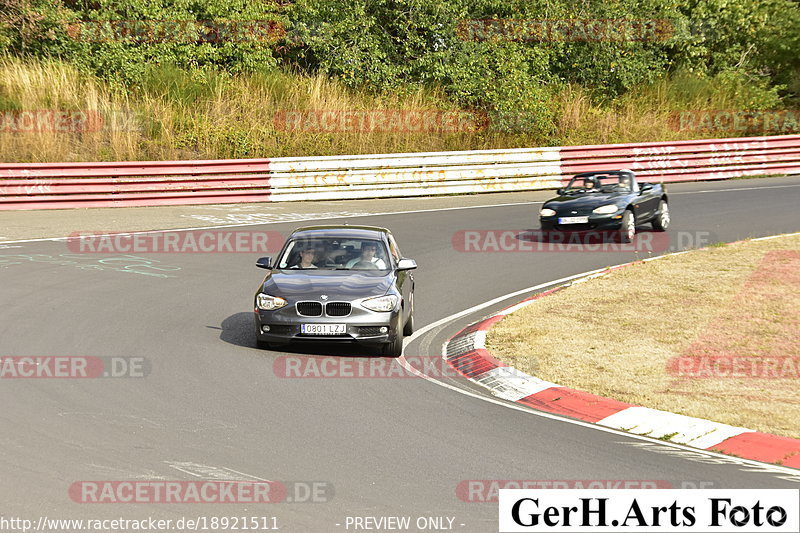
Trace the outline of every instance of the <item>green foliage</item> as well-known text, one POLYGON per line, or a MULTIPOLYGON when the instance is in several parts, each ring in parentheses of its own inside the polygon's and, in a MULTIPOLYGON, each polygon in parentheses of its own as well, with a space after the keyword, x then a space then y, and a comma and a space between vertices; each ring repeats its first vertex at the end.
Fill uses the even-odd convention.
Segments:
MULTIPOLYGON (((595 103, 613 107, 635 88, 654 84, 670 75, 691 74, 674 98, 703 104, 691 94, 717 94, 712 100, 755 110, 781 106, 785 100, 800 91, 800 8, 795 0, 610 0, 574 3, 566 0, 297 0, 285 8, 275 0, 2 0, 0 7, 0 51, 18 56, 57 57, 114 83, 187 106, 214 93, 233 75, 255 72, 255 82, 290 93, 293 78, 284 72, 323 73, 350 89, 375 95, 412 93, 419 85, 444 93, 449 106, 486 113, 495 132, 550 136, 557 126, 556 96, 568 86, 582 86, 595 103), (569 31, 541 21, 597 21, 598 34, 582 22, 569 31), (602 21, 613 21, 603 31, 602 21)), ((246 150, 249 140, 234 135, 230 141, 246 150)))
POLYGON ((675 38, 670 42, 672 60, 683 67, 694 71, 714 73, 733 69, 747 72, 780 77, 783 69, 800 66, 800 9, 794 0, 685 0, 680 9, 680 17, 675 20, 675 38))
POLYGON ((0 50, 5 54, 10 54, 40 56, 64 52, 69 47, 66 41, 66 28, 68 24, 77 20, 76 13, 64 7, 61 2, 50 0, 3 0, 0 4, 0 50))
POLYGON ((175 65, 187 70, 213 69, 232 74, 274 68, 277 63, 273 50, 285 31, 285 20, 277 3, 242 0, 70 0, 5 0, 10 3, 0 11, 0 48, 13 53, 38 56, 57 56, 68 60, 84 69, 127 85, 138 85, 145 79, 151 65, 175 65))
MULTIPOLYGON (((500 0, 297 0, 288 13, 296 40, 288 57, 304 69, 325 72, 352 87, 367 87, 376 91, 394 90, 408 84, 429 84, 442 87, 456 104, 488 111, 501 131, 517 128, 547 131, 552 118, 546 104, 552 94, 567 82, 589 88, 596 99, 609 102, 638 85, 652 83, 670 71, 683 70, 708 75, 739 93, 751 91, 752 105, 760 106, 791 80, 800 56, 797 4, 789 0, 614 0, 583 5, 563 2, 500 0), (606 34, 582 34, 555 30, 541 38, 532 22, 545 20, 612 21, 606 34), (623 20, 628 21, 630 33, 623 35, 623 20), (779 28, 793 31, 784 39, 779 28)), ((578 33, 589 25, 577 24, 578 33)))

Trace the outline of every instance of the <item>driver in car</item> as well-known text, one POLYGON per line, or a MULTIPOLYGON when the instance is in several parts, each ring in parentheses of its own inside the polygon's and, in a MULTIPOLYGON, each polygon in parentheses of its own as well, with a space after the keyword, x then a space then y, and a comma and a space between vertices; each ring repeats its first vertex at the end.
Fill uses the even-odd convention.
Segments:
POLYGON ((314 269, 318 268, 313 262, 315 258, 315 249, 312 245, 307 245, 299 251, 299 255, 300 259, 299 263, 295 265, 289 268, 296 269, 314 269))
POLYGON ((352 268, 360 263, 370 263, 374 265, 376 269, 385 270, 387 266, 383 260, 375 256, 377 249, 376 243, 364 242, 361 247, 361 256, 348 261, 345 267, 348 268, 352 268))

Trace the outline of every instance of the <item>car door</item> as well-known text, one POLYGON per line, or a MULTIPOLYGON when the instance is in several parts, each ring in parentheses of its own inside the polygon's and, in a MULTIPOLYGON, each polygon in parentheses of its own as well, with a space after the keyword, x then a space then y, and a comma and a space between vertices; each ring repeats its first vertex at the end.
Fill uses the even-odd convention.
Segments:
MULTIPOLYGON (((404 303, 404 313, 403 320, 407 320, 412 307, 413 297, 413 271, 408 270, 404 271, 396 271, 396 281, 397 287, 402 296, 404 303)), ((390 233, 388 236, 388 242, 395 268, 403 256, 395 240, 390 233)))
POLYGON ((642 221, 650 221, 655 215, 658 208, 660 198, 658 194, 656 194, 657 188, 651 184, 646 184, 650 187, 643 190, 640 184, 640 195, 641 197, 640 202, 643 208, 642 211, 642 221))
POLYGON ((636 191, 632 194, 634 195, 632 203, 637 224, 646 222, 651 219, 657 206, 657 202, 653 206, 653 199, 652 188, 647 190, 642 190, 642 184, 637 183, 635 187, 636 191))

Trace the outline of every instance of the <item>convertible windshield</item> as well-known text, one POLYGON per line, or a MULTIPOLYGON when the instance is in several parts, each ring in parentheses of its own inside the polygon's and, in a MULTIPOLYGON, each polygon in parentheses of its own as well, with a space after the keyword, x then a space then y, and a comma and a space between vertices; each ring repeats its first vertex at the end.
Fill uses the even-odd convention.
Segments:
POLYGON ((390 264, 384 244, 379 240, 361 239, 315 238, 311 239, 295 239, 289 242, 277 263, 278 269, 317 269, 340 270, 387 270, 390 264))
POLYGON ((631 192, 632 188, 632 181, 629 175, 607 174, 595 174, 590 176, 575 176, 564 190, 568 194, 572 193, 613 192, 631 192))

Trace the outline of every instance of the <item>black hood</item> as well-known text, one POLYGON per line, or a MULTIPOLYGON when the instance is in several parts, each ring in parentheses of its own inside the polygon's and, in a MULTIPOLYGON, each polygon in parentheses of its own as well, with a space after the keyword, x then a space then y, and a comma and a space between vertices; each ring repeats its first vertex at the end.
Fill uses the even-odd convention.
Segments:
POLYGON ((292 301, 308 299, 318 299, 321 294, 327 295, 331 301, 338 300, 348 301, 373 296, 381 296, 387 293, 394 283, 394 273, 382 271, 303 270, 293 270, 274 270, 263 282, 263 292, 268 294, 285 298, 292 301))
POLYGON ((612 192, 605 193, 604 192, 575 195, 563 195, 546 202, 543 207, 550 208, 560 213, 565 210, 575 210, 581 212, 590 211, 598 207, 609 204, 625 205, 628 201, 629 197, 632 193, 612 192))

